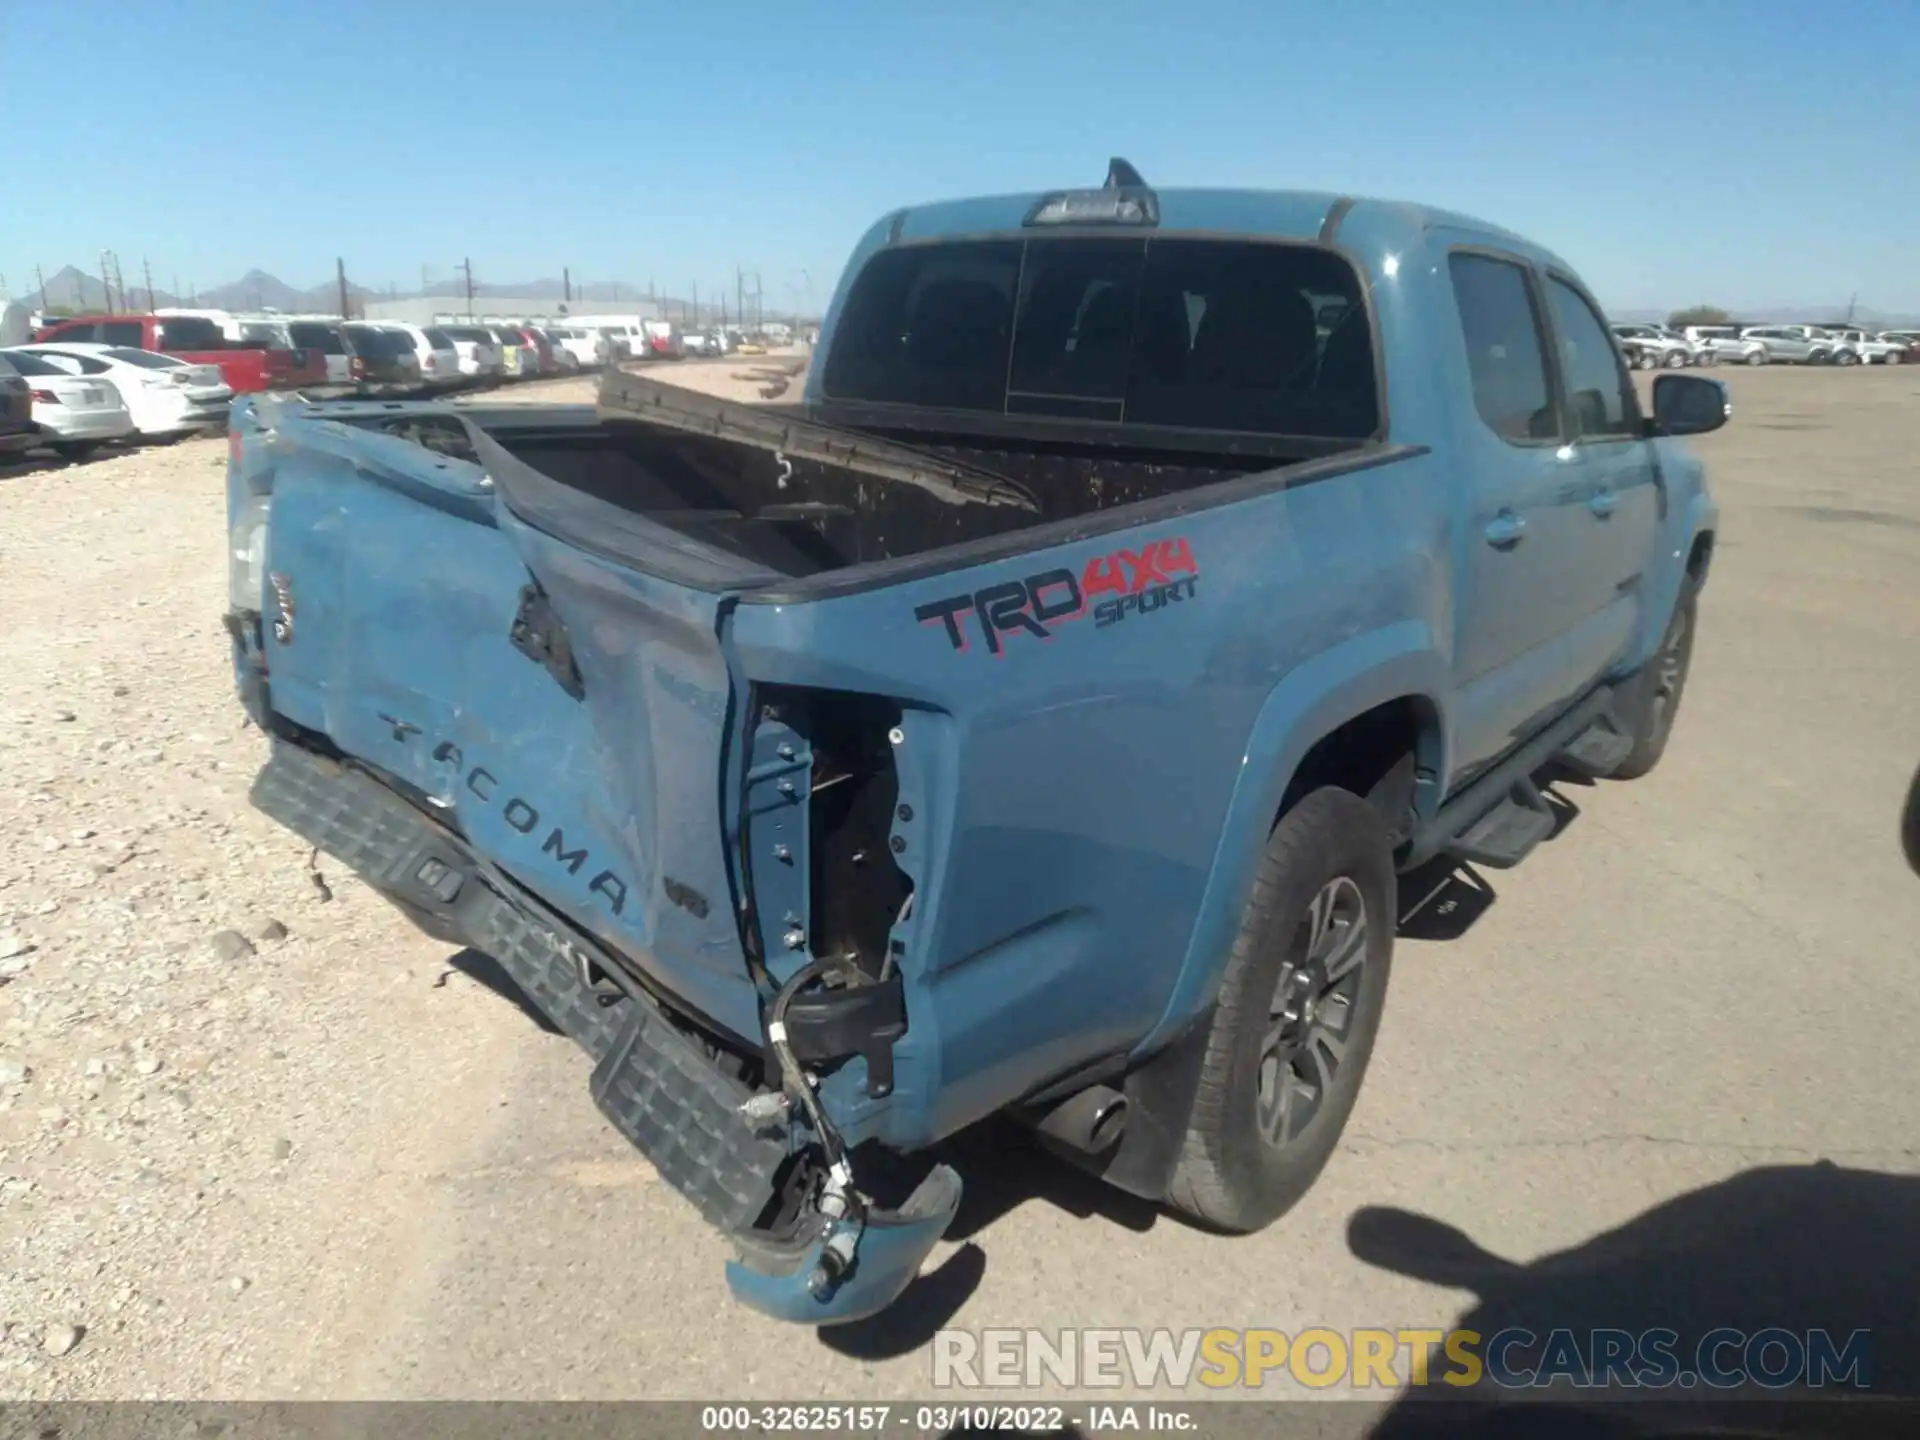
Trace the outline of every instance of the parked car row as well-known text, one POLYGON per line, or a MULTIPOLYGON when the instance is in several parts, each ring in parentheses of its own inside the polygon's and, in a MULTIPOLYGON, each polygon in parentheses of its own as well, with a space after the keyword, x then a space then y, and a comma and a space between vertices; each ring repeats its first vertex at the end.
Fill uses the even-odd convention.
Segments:
POLYGON ((1876 334, 1860 329, 1795 324, 1744 326, 1730 324, 1675 327, 1653 324, 1617 323, 1610 327, 1629 363, 1635 368, 1650 369, 1728 363, 1755 365, 1778 363, 1854 365, 1920 363, 1920 331, 1884 331, 1876 334))
POLYGON ((105 442, 132 439, 164 440, 225 425, 234 393, 217 368, 134 347, 59 340, 0 349, 0 458, 43 447, 72 460, 81 459, 105 442))
POLYGON ((620 337, 609 329, 575 324, 418 325, 392 321, 342 320, 336 317, 165 309, 142 315, 92 315, 52 319, 34 333, 35 342, 109 346, 172 356, 186 363, 215 366, 233 394, 288 390, 337 395, 414 395, 475 384, 565 374, 606 365, 623 352, 620 337))

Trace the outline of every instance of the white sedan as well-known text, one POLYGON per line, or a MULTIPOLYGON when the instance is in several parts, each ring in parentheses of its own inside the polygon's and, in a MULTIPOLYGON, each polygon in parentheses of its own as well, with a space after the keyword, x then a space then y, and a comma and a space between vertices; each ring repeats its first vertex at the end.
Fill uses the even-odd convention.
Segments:
POLYGON ((104 378, 80 377, 44 356, 22 349, 0 351, 15 372, 28 382, 32 399, 32 419, 49 438, 48 446, 69 460, 81 459, 104 442, 134 435, 136 428, 126 404, 114 384, 104 378))
POLYGON ((52 342, 20 347, 19 353, 36 356, 68 373, 86 379, 98 378, 119 392, 138 432, 146 438, 168 438, 226 424, 233 393, 216 366, 184 362, 174 357, 142 349, 96 343, 52 342))

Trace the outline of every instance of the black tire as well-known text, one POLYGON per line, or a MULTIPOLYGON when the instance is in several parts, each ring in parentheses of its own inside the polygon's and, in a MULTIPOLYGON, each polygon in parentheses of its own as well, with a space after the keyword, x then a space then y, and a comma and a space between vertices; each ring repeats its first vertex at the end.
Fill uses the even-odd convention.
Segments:
POLYGON ((1697 626, 1697 592, 1689 583, 1677 604, 1657 652, 1627 684, 1621 712, 1634 745, 1626 760, 1611 773, 1614 779, 1638 779, 1655 769, 1664 753, 1685 690, 1697 626))
POLYGON ((1903 849, 1909 865, 1916 873, 1920 875, 1920 770, 1917 769, 1910 786, 1903 811, 1901 828, 1903 849))
POLYGON ((1764 347, 1750 353, 1746 356, 1745 363, 1751 366, 1757 366, 1769 363, 1770 353, 1764 347))
POLYGON ((55 443, 51 447, 56 454, 67 461, 77 463, 83 461, 98 449, 100 442, 94 441, 69 441, 55 443))
POLYGON ((1686 351, 1676 349, 1668 352, 1665 357, 1663 363, 1666 368, 1683 368, 1689 364, 1689 358, 1686 351))
MULTIPOLYGON (((1290 1209, 1316 1181, 1339 1140, 1364 1079, 1382 1013, 1391 962, 1397 889, 1390 837, 1377 810, 1352 792, 1329 787, 1309 793, 1284 816, 1271 834, 1224 976, 1195 1100, 1167 1199, 1179 1209, 1221 1230, 1244 1233, 1260 1230, 1290 1209), (1338 1019, 1319 1032, 1335 1035, 1339 1049, 1330 1080, 1324 1067, 1331 1050, 1312 1032, 1294 1060, 1320 1077, 1316 1100, 1292 1137, 1278 1144, 1262 1132, 1262 1086, 1305 1106, 1307 1091, 1291 1088, 1290 1065, 1266 1064, 1282 982, 1312 970, 1299 965, 1316 901, 1330 892, 1344 897, 1349 889, 1358 899, 1365 932, 1352 940, 1360 961, 1313 1006, 1302 1007, 1306 1021, 1338 1019)), ((1342 932, 1329 925, 1325 932, 1337 941, 1342 932)))

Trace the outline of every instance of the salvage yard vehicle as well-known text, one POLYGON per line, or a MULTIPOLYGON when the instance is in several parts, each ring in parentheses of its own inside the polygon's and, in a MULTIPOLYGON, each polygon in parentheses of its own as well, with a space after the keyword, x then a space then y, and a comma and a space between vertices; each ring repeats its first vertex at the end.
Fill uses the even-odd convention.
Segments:
POLYGON ((31 385, 0 354, 0 459, 16 456, 43 443, 41 432, 32 419, 31 385))
POLYGON ((499 379, 505 373, 505 364, 499 340, 488 328, 476 326, 440 326, 455 344, 461 377, 472 380, 499 379))
POLYGON ((1839 345, 1848 348, 1862 364, 1902 364, 1909 346, 1898 341, 1891 341, 1876 337, 1861 329, 1853 328, 1842 328, 1829 331, 1839 345))
POLYGON ((1658 376, 1646 415, 1594 299, 1562 259, 1512 233, 1443 210, 1317 193, 1152 189, 1119 160, 1104 187, 901 208, 861 238, 830 304, 801 408, 760 410, 609 370, 596 407, 240 403, 231 448, 229 629, 240 701, 274 744, 251 795, 260 810, 357 871, 436 937, 490 954, 595 1061, 589 1092, 605 1115, 736 1248, 727 1281, 742 1302, 782 1319, 824 1325, 877 1313, 903 1292, 957 1213, 962 1181, 930 1148, 983 1118, 1009 1112, 1109 1182, 1234 1232, 1260 1229, 1293 1207, 1328 1163, 1360 1090, 1386 998, 1401 871, 1438 857, 1510 867, 1556 830, 1542 767, 1630 779, 1660 763, 1683 695, 1718 516, 1699 463, 1673 438, 1718 429, 1730 414, 1724 385, 1694 373, 1658 376))
POLYGON ((422 374, 412 338, 402 331, 375 322, 351 322, 341 326, 341 335, 350 356, 350 381, 365 395, 397 395, 410 393, 421 386, 422 374))
POLYGON ((81 460, 106 441, 128 438, 137 432, 133 419, 115 384, 103 377, 74 376, 71 371, 27 349, 10 349, 0 353, 14 373, 29 383, 33 422, 39 427, 42 441, 56 453, 69 460, 81 460))
POLYGON ((1687 326, 1682 332, 1690 342, 1711 354, 1716 362, 1762 365, 1768 363, 1768 352, 1766 346, 1758 340, 1742 338, 1738 328, 1730 325, 1687 326))
POLYGON ((1621 341, 1633 340, 1644 354, 1651 355, 1658 366, 1673 368, 1685 367, 1696 362, 1696 347, 1685 338, 1656 325, 1648 324, 1619 323, 1612 326, 1612 333, 1621 341))
POLYGON ((125 402, 134 425, 142 438, 161 439, 217 428, 227 423, 232 394, 215 366, 190 365, 174 357, 143 350, 92 344, 54 344, 20 347, 77 376, 98 376, 114 385, 125 402))
POLYGON ((310 388, 327 382, 326 358, 312 351, 230 342, 216 322, 202 316, 113 314, 66 318, 41 328, 33 337, 36 342, 94 343, 170 354, 187 363, 216 365, 225 383, 237 394, 310 388))
POLYGON ((1740 333, 1743 339, 1758 341, 1766 348, 1769 363, 1825 364, 1835 359, 1835 347, 1832 339, 1816 327, 1801 325, 1747 327, 1740 333))

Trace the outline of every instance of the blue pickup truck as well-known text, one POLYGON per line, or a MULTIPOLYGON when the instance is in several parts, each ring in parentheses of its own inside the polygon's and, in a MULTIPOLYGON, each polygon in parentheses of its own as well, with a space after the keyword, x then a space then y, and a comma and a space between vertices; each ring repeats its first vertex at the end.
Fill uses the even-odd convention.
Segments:
POLYGON ((1114 1184, 1234 1232, 1267 1226, 1317 1179, 1355 1103, 1383 1009, 1396 924, 1396 875, 1436 857, 1512 866, 1553 828, 1543 768, 1633 778, 1659 762, 1681 697, 1718 518, 1698 463, 1669 437, 1717 429, 1731 411, 1719 381, 1662 374, 1645 414, 1600 310, 1564 261, 1513 234, 1449 212, 1328 194, 1154 190, 1120 160, 1100 187, 912 206, 884 217, 859 242, 832 301, 799 405, 738 406, 616 371, 591 406, 467 407, 250 398, 233 412, 229 628, 240 698, 273 743, 253 803, 366 878, 432 934, 491 954, 590 1056, 597 1106, 734 1246, 732 1292, 772 1316, 823 1325, 875 1314, 903 1291, 955 1215, 962 1187, 939 1142, 1005 1112, 1114 1184))

